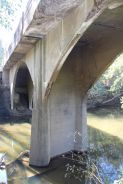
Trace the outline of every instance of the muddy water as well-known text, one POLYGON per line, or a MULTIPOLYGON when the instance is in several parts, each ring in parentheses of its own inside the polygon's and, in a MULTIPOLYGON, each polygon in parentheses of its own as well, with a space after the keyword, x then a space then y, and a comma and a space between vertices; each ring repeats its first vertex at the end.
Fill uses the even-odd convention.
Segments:
POLYGON ((96 149, 94 157, 96 161, 96 164, 99 168, 101 176, 102 177, 105 184, 112 184, 116 183, 118 184, 123 183, 123 111, 114 109, 96 109, 96 110, 90 113, 88 113, 88 125, 89 129, 88 130, 89 132, 90 148, 95 150, 96 149))
MULTIPOLYGON (((0 124, 0 152, 6 153, 6 163, 9 165, 7 166, 8 182, 10 184, 81 184, 87 184, 83 177, 80 181, 75 177, 76 173, 70 175, 70 177, 66 177, 66 173, 68 172, 66 165, 72 163, 68 156, 62 156, 58 158, 53 159, 48 167, 44 168, 40 168, 30 167, 28 163, 28 157, 24 157, 14 162, 11 162, 23 151, 29 149, 30 145, 30 140, 31 126, 29 123, 23 122, 19 123, 15 123, 11 122, 12 123, 0 124)), ((108 184, 118 184, 118 179, 122 184, 123 174, 123 112, 118 111, 111 109, 99 109, 88 114, 88 123, 89 143, 91 151, 90 157, 94 160, 101 176, 103 183, 108 184)))

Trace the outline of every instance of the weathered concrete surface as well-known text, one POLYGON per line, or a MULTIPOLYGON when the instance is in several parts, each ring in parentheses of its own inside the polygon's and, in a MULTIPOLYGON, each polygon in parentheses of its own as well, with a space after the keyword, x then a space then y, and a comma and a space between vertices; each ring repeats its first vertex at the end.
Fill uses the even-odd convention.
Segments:
POLYGON ((80 74, 81 72, 81 60, 79 51, 74 50, 67 59, 52 89, 51 93, 49 97, 49 120, 51 129, 50 132, 51 137, 50 139, 51 153, 51 157, 55 156, 68 151, 73 150, 83 151, 87 149, 87 135, 86 126, 87 128, 86 119, 86 108, 85 101, 82 96, 82 90, 80 74), (83 133, 84 130, 84 135, 83 133))
MULTIPOLYGON (((94 2, 93 0, 87 0, 89 1, 83 0, 84 1, 77 0, 79 1, 71 0, 69 1, 63 0, 59 3, 58 1, 52 1, 48 0, 48 1, 33 0, 29 0, 27 7, 25 12, 23 12, 22 17, 17 28, 16 32, 15 32, 13 40, 8 49, 6 53, 6 58, 4 63, 4 67, 7 68, 11 67, 16 61, 22 59, 25 55, 34 45, 38 39, 42 39, 50 30, 56 27, 59 22, 63 23, 62 22, 67 15, 69 15, 69 12, 74 11, 76 11, 76 8, 80 6, 82 9, 83 14, 82 19, 82 23, 83 21, 83 17, 85 17, 86 18, 88 14, 91 10, 93 8, 94 2), (50 4, 50 7, 46 5, 50 4), (61 15, 60 11, 61 12, 63 13, 61 15), (7 63, 5 62, 8 61, 7 63)), ((78 17, 78 12, 77 15, 78 17)))
POLYGON ((87 135, 86 112, 86 94, 88 90, 103 72, 113 61, 118 54, 122 52, 123 46, 123 36, 122 32, 123 28, 123 6, 113 10, 105 9, 113 4, 117 1, 99 0, 68 1, 64 0, 60 2, 47 0, 48 1, 33 1, 34 5, 33 8, 31 2, 26 15, 24 15, 25 19, 23 19, 18 29, 19 36, 15 35, 15 41, 12 47, 10 47, 4 69, 10 69, 10 78, 11 100, 12 107, 13 109, 13 104, 16 76, 18 71, 22 64, 25 63, 30 73, 33 83, 34 88, 33 95, 32 131, 31 140, 30 164, 40 166, 44 166, 48 164, 51 157, 72 150, 77 150, 82 151, 87 149, 87 135))

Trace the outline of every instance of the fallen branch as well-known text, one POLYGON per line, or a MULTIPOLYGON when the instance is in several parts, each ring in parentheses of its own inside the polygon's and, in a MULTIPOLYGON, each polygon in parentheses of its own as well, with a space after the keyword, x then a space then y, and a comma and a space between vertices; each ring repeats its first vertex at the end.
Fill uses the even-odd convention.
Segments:
POLYGON ((26 151, 23 151, 13 160, 5 164, 7 165, 7 166, 15 162, 21 158, 23 156, 27 154, 29 154, 29 150, 24 150, 26 151))

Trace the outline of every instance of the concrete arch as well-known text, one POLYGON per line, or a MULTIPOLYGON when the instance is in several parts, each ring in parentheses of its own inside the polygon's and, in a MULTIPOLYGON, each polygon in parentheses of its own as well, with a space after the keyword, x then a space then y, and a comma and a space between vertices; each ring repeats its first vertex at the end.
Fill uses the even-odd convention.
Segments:
MULTIPOLYGON (((93 76, 90 78, 93 78, 89 83, 87 88, 89 89, 97 78, 103 73, 108 66, 112 63, 114 59, 118 54, 122 52, 123 48, 123 39, 122 28, 123 30, 122 22, 122 18, 123 18, 120 13, 123 9, 123 5, 117 8, 112 10, 108 9, 108 3, 107 6, 101 11, 101 15, 97 14, 95 18, 94 16, 86 28, 82 30, 80 30, 80 34, 78 34, 76 38, 74 36, 72 39, 70 43, 66 49, 63 52, 57 63, 57 65, 55 66, 53 71, 45 90, 45 95, 43 95, 47 98, 61 70, 69 55, 71 55, 73 51, 74 52, 75 48, 79 48, 81 53, 81 59, 85 61, 85 57, 89 59, 90 61, 93 59, 89 58, 90 54, 95 60, 92 67, 92 62, 87 61, 85 62, 88 62, 88 67, 82 66, 83 67, 85 71, 81 71, 85 73, 86 70, 87 74, 89 69, 89 75, 93 76), (99 71, 93 72, 89 68, 93 67, 93 69, 97 65, 99 71), (105 20, 107 16, 108 17, 107 20, 105 20), (101 61, 103 59, 106 61, 101 61)), ((84 79, 85 81, 85 76, 84 79)))
MULTIPOLYGON (((115 22, 117 18, 117 14, 110 19, 109 23, 112 21, 116 24, 114 29, 110 26, 107 27, 106 24, 101 25, 102 21, 104 20, 103 17, 110 10, 105 10, 101 16, 94 22, 80 39, 75 46, 73 44, 69 50, 64 56, 58 64, 53 73, 51 80, 49 84, 49 88, 47 91, 46 97, 48 97, 50 118, 51 129, 50 130, 51 138, 50 142, 51 148, 51 157, 59 154, 62 152, 66 152, 70 150, 82 151, 87 149, 87 138, 86 115, 86 94, 89 89, 100 76, 115 59, 119 54, 123 52, 123 34, 121 29, 117 29, 117 22, 115 22), (74 135, 78 130, 81 136, 76 135, 76 142, 74 142, 74 135), (57 126, 57 131, 53 132, 57 126), (70 51, 73 46, 74 46, 71 52, 70 51), (68 136, 68 132, 70 133, 68 136)), ((119 25, 122 29, 122 20, 118 20, 119 25)))
MULTIPOLYGON (((14 67, 12 71, 11 71, 13 75, 13 77, 9 77, 12 79, 10 80, 14 80, 10 83, 11 85, 10 84, 11 92, 11 109, 14 109, 14 102, 15 100, 17 104, 19 102, 17 102, 19 99, 19 95, 16 94, 15 96, 15 94, 16 86, 20 84, 17 84, 17 80, 19 80, 18 77, 18 74, 21 73, 20 75, 22 76, 22 79, 23 81, 20 81, 19 81, 21 86, 20 87, 22 86, 24 82, 27 82, 27 84, 24 84, 26 85, 22 87, 27 87, 27 89, 22 89, 21 90, 20 94, 21 93, 26 93, 26 90, 27 90, 28 95, 27 95, 29 99, 28 98, 28 103, 27 107, 30 109, 32 109, 33 103, 33 90, 34 86, 31 75, 29 69, 29 68, 25 62, 19 62, 21 63, 17 63, 19 64, 15 66, 15 69, 14 67), (22 71, 20 73, 20 70, 24 70, 22 71), (27 80, 29 81, 25 81, 23 80, 27 80)), ((21 78, 20 76, 19 79, 20 78, 21 78)))
MULTIPOLYGON (((49 51, 45 53, 51 57, 48 58, 52 58, 52 55, 55 56, 53 59, 54 64, 50 65, 52 66, 51 71, 49 69, 48 73, 46 70, 45 80, 44 78, 46 84, 45 85, 44 96, 42 97, 46 98, 49 94, 52 87, 52 86, 57 78, 61 69, 69 55, 76 46, 77 45, 79 41, 83 36, 92 24, 98 19, 100 15, 104 13, 108 6, 108 3, 107 6, 102 7, 102 8, 103 9, 99 8, 99 11, 92 13, 92 14, 92 16, 90 11, 90 13, 84 22, 83 23, 83 18, 79 18, 80 23, 79 21, 78 23, 78 14, 82 11, 81 6, 75 9, 70 15, 65 17, 62 22, 60 26, 59 24, 53 31, 51 30, 47 36, 46 42, 45 45, 47 50, 49 51), (75 28, 74 33, 71 27, 72 26, 67 27, 67 22, 69 26, 69 23, 66 21, 70 21, 72 20, 72 18, 75 25, 75 28), (55 36, 55 43, 50 46, 49 46, 51 41, 52 44, 52 41, 55 36), (60 33, 59 29, 63 30, 60 33), (77 16, 76 18, 76 13, 78 10, 77 16), (57 47, 58 53, 56 51, 56 47, 57 47), (50 52, 50 48, 53 51, 51 52, 50 52), (75 21, 73 16, 73 15, 75 16, 75 21), (68 31, 70 35, 69 37, 68 35, 68 31), (62 40, 64 40, 63 42, 62 44, 62 40), (47 48, 47 44, 48 45, 48 49, 47 48), (52 54, 51 56, 49 55, 52 54)), ((50 63, 47 58, 46 56, 46 63, 50 63)), ((46 66, 45 71, 47 68, 46 64, 44 64, 45 68, 46 66)), ((92 12, 94 11, 96 11, 92 9, 92 12)), ((50 68, 49 64, 48 67, 50 68)))

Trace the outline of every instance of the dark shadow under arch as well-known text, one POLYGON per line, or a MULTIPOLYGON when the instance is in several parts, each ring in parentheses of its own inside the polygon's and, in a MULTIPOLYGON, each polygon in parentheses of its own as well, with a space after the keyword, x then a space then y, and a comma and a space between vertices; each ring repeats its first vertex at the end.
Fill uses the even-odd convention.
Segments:
POLYGON ((17 74, 16 72, 16 76, 14 88, 14 109, 19 110, 17 111, 22 111, 26 109, 32 109, 33 107, 33 84, 32 79, 30 75, 30 73, 26 65, 27 64, 22 64, 18 69, 17 74))

